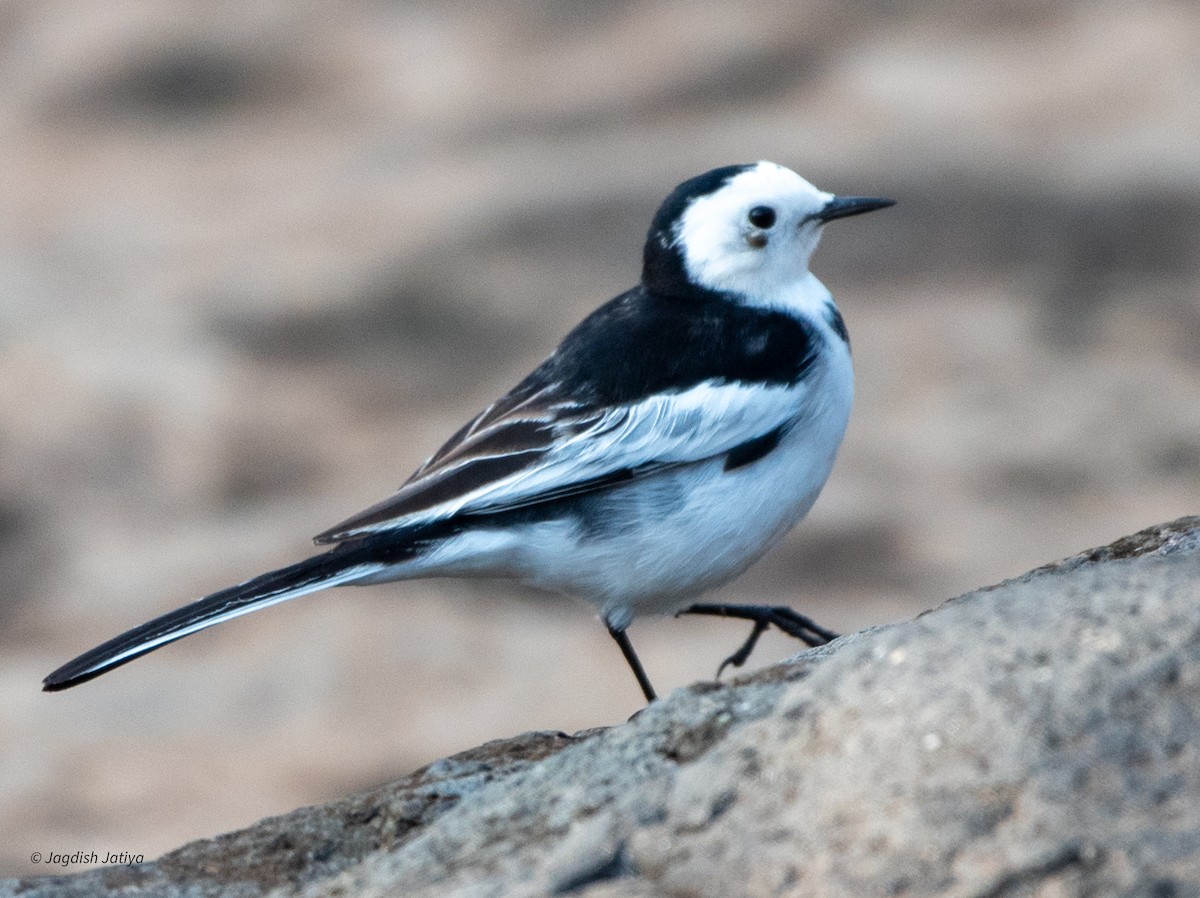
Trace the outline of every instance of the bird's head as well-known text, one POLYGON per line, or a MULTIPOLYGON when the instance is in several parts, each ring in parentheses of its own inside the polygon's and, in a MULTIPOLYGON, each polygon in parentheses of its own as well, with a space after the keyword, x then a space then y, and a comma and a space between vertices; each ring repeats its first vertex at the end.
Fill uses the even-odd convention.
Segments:
POLYGON ((658 209, 648 234, 644 255, 643 281, 648 288, 667 293, 683 293, 696 288, 737 294, 752 302, 770 302, 772 296, 803 278, 825 222, 893 205, 893 200, 861 197, 842 197, 821 191, 789 169, 771 162, 762 162, 718 168, 680 184, 658 209))

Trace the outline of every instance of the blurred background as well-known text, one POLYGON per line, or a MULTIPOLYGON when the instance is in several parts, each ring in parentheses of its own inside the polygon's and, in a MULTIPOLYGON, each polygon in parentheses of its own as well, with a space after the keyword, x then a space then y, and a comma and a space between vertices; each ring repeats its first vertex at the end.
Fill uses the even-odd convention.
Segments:
MULTIPOLYGON (((310 552, 309 536, 388 494, 454 429, 543 357, 581 315, 635 281, 648 218, 676 182, 717 165, 766 158, 789 165, 828 191, 895 196, 897 208, 830 227, 813 267, 837 297, 854 341, 857 406, 835 474, 812 514, 783 544, 717 599, 790 603, 840 631, 906 618, 949 597, 1200 507, 1200 6, 1186 0, 954 3, 720 2, 508 2, 9 0, 0 7, 0 784, 0 875, 53 871, 30 864, 30 852, 124 851, 151 857, 180 843, 383 782, 448 753, 529 729, 572 730, 622 721, 642 705, 635 681, 589 608, 498 583, 429 582, 344 590, 300 600, 215 628, 66 694, 40 694, 39 679, 67 658, 149 617, 310 552)), ((720 620, 640 621, 630 632, 660 692, 708 677, 748 630, 720 620)), ((767 664, 798 647, 771 636, 752 660, 767 664)))

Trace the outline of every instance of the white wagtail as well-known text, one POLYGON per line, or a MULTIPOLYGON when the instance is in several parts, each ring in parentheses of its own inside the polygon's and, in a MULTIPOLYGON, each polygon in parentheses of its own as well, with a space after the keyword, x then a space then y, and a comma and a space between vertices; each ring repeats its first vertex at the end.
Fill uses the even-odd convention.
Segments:
POLYGON ((699 595, 738 576, 807 514, 827 479, 848 422, 854 383, 846 328, 829 292, 807 269, 826 222, 892 205, 892 200, 826 194, 783 166, 761 162, 719 168, 681 183, 658 209, 646 238, 641 283, 587 316, 531 374, 459 430, 391 497, 315 537, 329 551, 215 593, 126 632, 69 662, 43 680, 50 692, 79 684, 184 636, 263 607, 330 587, 438 576, 506 577, 590 601, 620 647, 648 701, 656 696, 625 632, 637 614, 712 614, 754 621, 750 638, 725 663, 742 664, 762 632, 772 624, 814 646, 836 635, 786 607, 692 604, 699 595))

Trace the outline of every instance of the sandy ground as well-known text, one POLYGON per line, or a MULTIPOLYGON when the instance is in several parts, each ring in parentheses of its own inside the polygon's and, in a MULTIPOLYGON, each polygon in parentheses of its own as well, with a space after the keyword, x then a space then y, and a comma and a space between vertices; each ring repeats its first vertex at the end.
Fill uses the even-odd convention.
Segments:
MULTIPOLYGON (((676 181, 719 164, 769 158, 790 165, 829 191, 896 196, 897 208, 831 228, 813 266, 838 297, 853 338, 858 378, 856 413, 833 479, 807 522, 720 598, 790 603, 841 630, 905 617, 952 595, 1200 507, 1200 54, 1200 6, 1182 2, 956 5, 733 2, 655 3, 106 2, 13 0, 0 9, 0 668, 0 876, 53 871, 31 853, 110 851, 144 855, 393 777, 448 752, 531 728, 573 730, 623 719, 640 707, 635 683, 588 608, 500 584, 440 582, 383 586, 313 597, 214 629, 67 694, 40 694, 39 678, 70 656, 144 619, 309 551, 308 537, 388 493, 463 420, 525 373, 584 312, 633 282, 648 216, 676 181)), ((708 676, 745 630, 719 621, 647 621, 631 632, 661 691, 708 676)), ((753 659, 763 664, 795 648, 773 636, 753 659)))

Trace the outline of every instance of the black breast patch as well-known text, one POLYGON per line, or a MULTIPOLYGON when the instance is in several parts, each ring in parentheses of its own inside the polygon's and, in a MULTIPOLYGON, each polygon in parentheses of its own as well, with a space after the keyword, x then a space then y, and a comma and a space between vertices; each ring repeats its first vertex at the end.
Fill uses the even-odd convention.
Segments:
POLYGON ((637 287, 597 309, 566 337, 555 352, 516 389, 525 393, 551 383, 559 384, 558 391, 579 401, 601 404, 631 404, 658 393, 681 392, 706 381, 784 386, 799 383, 814 364, 821 338, 811 325, 786 313, 750 307, 716 293, 701 290, 682 296, 665 296, 637 287))

